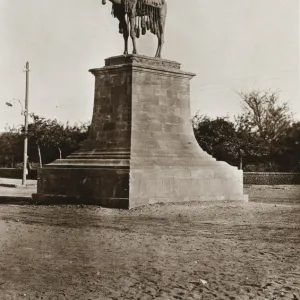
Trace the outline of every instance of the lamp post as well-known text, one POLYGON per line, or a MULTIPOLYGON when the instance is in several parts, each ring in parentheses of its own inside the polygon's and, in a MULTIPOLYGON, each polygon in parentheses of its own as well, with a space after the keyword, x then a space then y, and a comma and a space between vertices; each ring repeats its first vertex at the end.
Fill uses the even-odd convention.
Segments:
MULTIPOLYGON (((18 101, 21 106, 22 110, 22 112, 24 115, 24 143, 23 162, 23 169, 22 182, 22 186, 26 186, 27 165, 27 161, 28 157, 27 153, 28 145, 28 136, 27 138, 28 132, 28 109, 29 89, 29 62, 26 62, 25 70, 26 74, 26 78, 25 97, 25 105, 24 110, 22 104, 20 100, 17 99, 13 99, 13 101, 18 101)), ((11 107, 13 106, 10 102, 6 102, 6 105, 11 107)))
POLYGON ((28 110, 29 90, 29 62, 26 62, 25 73, 26 71, 26 83, 25 94, 25 98, 24 121, 24 147, 23 166, 23 170, 22 185, 25 186, 26 186, 26 179, 27 163, 28 155, 27 157, 28 143, 28 110))

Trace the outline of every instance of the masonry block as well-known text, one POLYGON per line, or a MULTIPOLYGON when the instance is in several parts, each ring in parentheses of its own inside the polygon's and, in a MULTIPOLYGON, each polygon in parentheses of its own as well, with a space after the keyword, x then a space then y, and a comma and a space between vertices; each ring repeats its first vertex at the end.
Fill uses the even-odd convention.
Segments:
POLYGON ((90 70, 95 77, 94 107, 92 121, 88 138, 80 149, 64 159, 57 160, 38 171, 38 191, 33 197, 41 203, 73 203, 92 204, 125 209, 162 202, 247 200, 247 196, 243 195, 243 173, 224 162, 218 162, 199 147, 193 133, 190 110, 190 81, 195 75, 182 71, 179 63, 170 61, 135 55, 109 57, 105 62, 105 67, 90 70))

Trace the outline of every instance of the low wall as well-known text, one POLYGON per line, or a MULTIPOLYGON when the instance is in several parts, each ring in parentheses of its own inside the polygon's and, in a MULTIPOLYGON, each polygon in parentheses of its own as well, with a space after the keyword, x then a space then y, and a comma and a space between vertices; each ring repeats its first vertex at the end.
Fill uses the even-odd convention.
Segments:
POLYGON ((244 185, 300 185, 300 173, 287 173, 265 172, 244 172, 244 185))
MULTIPOLYGON (((5 178, 18 179, 22 179, 23 170, 22 169, 14 168, 0 168, 0 178, 5 178)), ((33 170, 30 170, 28 175, 27 176, 28 179, 36 179, 37 177, 37 170, 35 169, 31 169, 33 170)))

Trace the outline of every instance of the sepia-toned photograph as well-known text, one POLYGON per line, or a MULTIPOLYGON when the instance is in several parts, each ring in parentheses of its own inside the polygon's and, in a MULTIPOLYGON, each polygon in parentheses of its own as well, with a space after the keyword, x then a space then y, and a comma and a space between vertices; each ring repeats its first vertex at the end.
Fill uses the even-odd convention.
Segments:
POLYGON ((43 0, 0 0, 0 300, 282 300, 300 300, 300 4, 297 0, 43 0))

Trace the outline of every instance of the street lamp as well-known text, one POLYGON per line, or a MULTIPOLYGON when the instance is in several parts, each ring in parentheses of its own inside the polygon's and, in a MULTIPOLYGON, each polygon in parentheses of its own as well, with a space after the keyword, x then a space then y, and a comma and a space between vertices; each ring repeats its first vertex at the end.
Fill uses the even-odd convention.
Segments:
MULTIPOLYGON (((23 109, 23 106, 20 100, 16 99, 13 99, 13 101, 18 101, 21 106, 22 110, 22 114, 24 114, 24 143, 23 162, 23 168, 22 185, 26 187, 26 177, 27 163, 28 155, 27 157, 28 145, 28 136, 27 138, 28 132, 28 109, 29 89, 29 62, 26 62, 25 70, 26 74, 26 78, 25 97, 25 109, 23 109)), ((5 102, 7 106, 11 107, 14 105, 13 104, 9 102, 5 102)))
POLYGON ((24 108, 21 101, 19 99, 15 99, 15 98, 10 102, 5 102, 6 105, 10 107, 14 107, 13 106, 12 102, 16 102, 16 101, 20 104, 21 108, 21 114, 24 115, 24 108))

